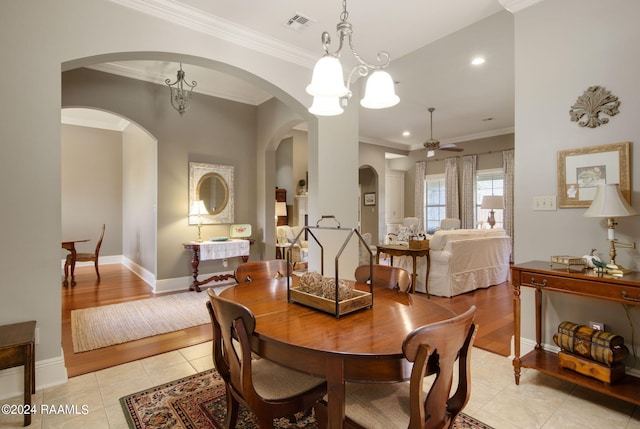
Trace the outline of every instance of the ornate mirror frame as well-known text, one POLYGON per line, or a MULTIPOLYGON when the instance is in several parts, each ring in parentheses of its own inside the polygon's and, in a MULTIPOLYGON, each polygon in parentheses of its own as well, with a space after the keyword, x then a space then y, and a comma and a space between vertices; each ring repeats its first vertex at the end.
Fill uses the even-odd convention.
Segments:
MULTIPOLYGON (((202 181, 211 178, 217 178, 223 183, 226 193, 222 206, 218 208, 212 213, 201 215, 200 224, 230 224, 234 223, 234 166, 192 162, 189 162, 189 207, 186 209, 189 210, 193 202, 199 199, 199 191, 202 181)), ((199 222, 198 216, 189 216, 189 225, 197 225, 199 222)))

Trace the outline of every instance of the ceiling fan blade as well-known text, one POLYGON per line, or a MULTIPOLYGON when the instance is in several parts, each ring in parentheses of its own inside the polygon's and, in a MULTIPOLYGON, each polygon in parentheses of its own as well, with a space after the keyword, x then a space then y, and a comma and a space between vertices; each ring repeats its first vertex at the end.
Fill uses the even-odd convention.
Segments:
POLYGON ((465 149, 454 146, 444 147, 443 147, 442 146, 438 149, 444 151, 461 152, 465 149))

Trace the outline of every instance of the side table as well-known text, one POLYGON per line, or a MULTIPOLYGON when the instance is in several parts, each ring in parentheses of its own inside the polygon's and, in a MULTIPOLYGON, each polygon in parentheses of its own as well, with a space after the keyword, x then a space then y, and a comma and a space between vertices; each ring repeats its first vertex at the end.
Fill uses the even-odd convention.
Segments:
POLYGON ((0 369, 5 369, 14 367, 24 365, 24 404, 27 412, 24 415, 24 426, 31 425, 31 415, 28 411, 31 407, 31 394, 35 392, 35 331, 36 321, 28 321, 19 323, 0 326, 0 369))

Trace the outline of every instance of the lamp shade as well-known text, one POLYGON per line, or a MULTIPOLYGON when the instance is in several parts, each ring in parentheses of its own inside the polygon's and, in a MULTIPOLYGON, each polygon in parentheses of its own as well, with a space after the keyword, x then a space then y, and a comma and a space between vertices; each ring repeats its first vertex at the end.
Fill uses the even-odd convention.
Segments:
POLYGON ((348 94, 348 89, 344 83, 344 78, 342 66, 338 58, 332 55, 328 54, 320 58, 314 67, 311 83, 306 88, 307 93, 314 96, 321 96, 340 97, 348 94))
POLYGON ((275 211, 276 216, 287 216, 287 211, 286 202, 276 202, 275 211))
POLYGON ((504 209, 504 197, 500 195, 485 195, 482 200, 481 209, 487 209, 491 210, 498 209, 504 209))
POLYGON ((597 189, 596 194, 589 208, 584 214, 585 217, 594 217, 613 218, 631 216, 639 214, 634 208, 629 205, 622 195, 618 184, 600 184, 597 189))
POLYGON ((197 216, 205 214, 209 214, 202 200, 196 200, 198 201, 193 201, 191 207, 190 206, 189 216, 197 216))
POLYGON ((361 101, 361 105, 366 108, 377 109, 381 109, 391 107, 397 104, 400 99, 395 93, 394 83, 390 75, 386 71, 380 70, 375 70, 367 80, 365 91, 365 95, 361 101))
POLYGON ((326 96, 316 95, 314 97, 312 106, 307 110, 312 114, 320 116, 335 116, 343 113, 343 109, 340 104, 340 99, 336 96, 326 96))

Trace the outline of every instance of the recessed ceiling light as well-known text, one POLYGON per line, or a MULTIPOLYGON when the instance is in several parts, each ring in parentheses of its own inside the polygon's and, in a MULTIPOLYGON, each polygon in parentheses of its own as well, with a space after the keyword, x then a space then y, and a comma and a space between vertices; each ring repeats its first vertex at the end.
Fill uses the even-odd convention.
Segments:
POLYGON ((484 63, 485 61, 485 59, 481 57, 477 57, 473 59, 471 63, 474 65, 480 65, 484 63))
POLYGON ((409 131, 403 131, 402 134, 403 137, 407 137, 411 136, 411 132, 409 131))

